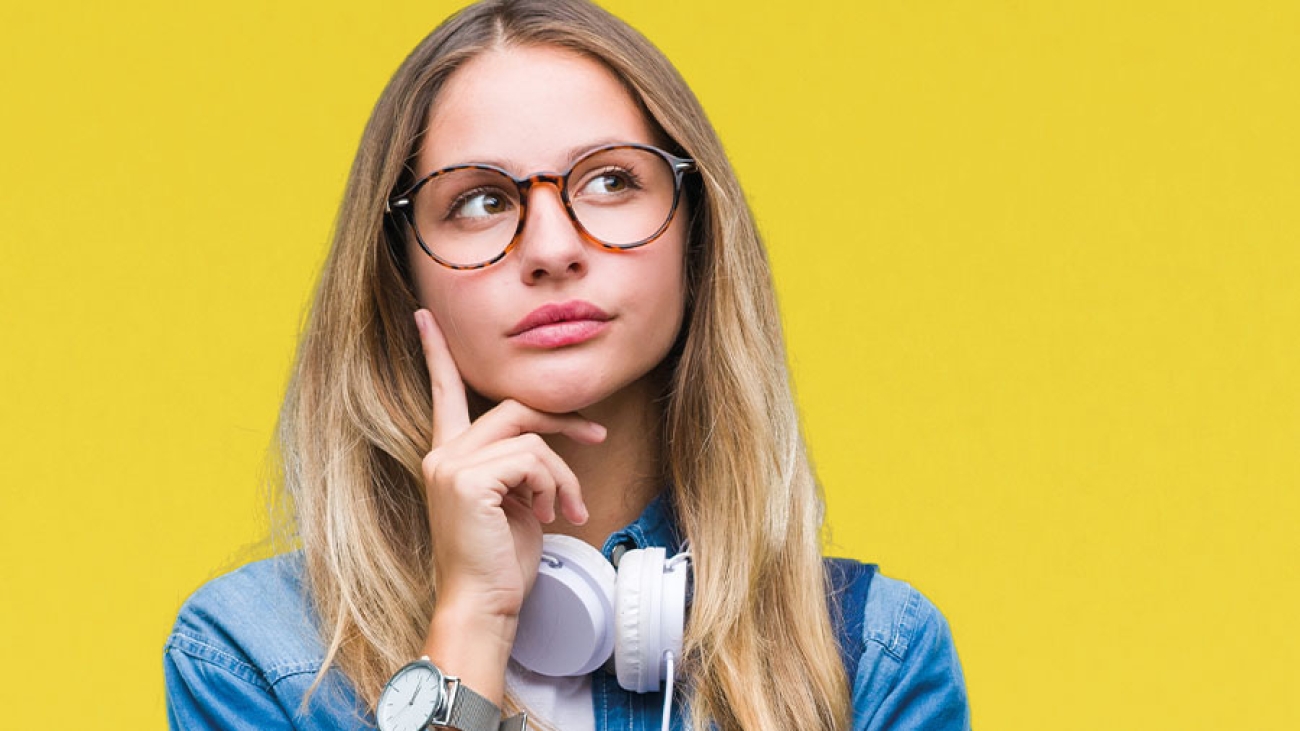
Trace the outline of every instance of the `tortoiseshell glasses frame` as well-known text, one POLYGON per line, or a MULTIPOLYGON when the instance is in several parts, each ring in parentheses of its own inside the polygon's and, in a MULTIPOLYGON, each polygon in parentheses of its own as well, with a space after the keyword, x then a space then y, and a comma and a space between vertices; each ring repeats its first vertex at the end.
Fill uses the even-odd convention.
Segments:
POLYGON ((438 264, 454 270, 482 269, 503 259, 520 242, 527 218, 528 194, 535 185, 546 184, 556 187, 568 216, 583 239, 606 250, 619 251, 641 247, 659 238, 672 222, 681 200, 684 176, 696 170, 696 161, 671 154, 650 144, 622 143, 601 146, 586 152, 563 173, 541 172, 519 179, 496 165, 473 163, 450 166, 429 173, 400 194, 386 200, 385 214, 405 220, 423 251, 438 264), (431 242, 424 237, 440 226, 446 239, 457 237, 472 242, 462 248, 472 250, 471 262, 448 257, 448 249, 458 248, 444 240, 431 242), (433 211, 421 211, 417 200, 424 191, 426 200, 433 211), (570 186, 576 181, 581 186, 576 197, 570 186), (506 235, 512 214, 515 220, 512 232, 506 235), (587 191, 594 184, 600 190, 587 191))

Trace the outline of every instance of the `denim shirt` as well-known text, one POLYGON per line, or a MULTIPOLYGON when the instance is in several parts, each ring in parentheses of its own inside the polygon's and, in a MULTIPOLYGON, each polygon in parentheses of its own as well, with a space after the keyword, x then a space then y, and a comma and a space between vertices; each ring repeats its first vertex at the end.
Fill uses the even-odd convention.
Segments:
MULTIPOLYGON (((256 562, 205 584, 184 603, 165 647, 164 663, 170 728, 190 730, 258 729, 264 731, 323 729, 375 729, 374 717, 361 706, 347 678, 332 668, 309 700, 304 700, 326 655, 304 583, 302 555, 294 553, 256 562)), ((841 559, 827 559, 829 597, 851 688, 854 731, 943 731, 971 728, 964 681, 947 623, 932 603, 908 584, 876 574, 874 566, 841 559)), ((598 669, 592 676, 592 699, 597 731, 651 731, 660 729, 663 693, 639 694, 623 690, 613 675, 598 669)), ((617 548, 667 547, 672 554, 682 546, 670 511, 656 499, 634 523, 608 537, 602 551, 610 559, 617 548)), ((688 728, 685 709, 676 701, 674 728, 688 728)))

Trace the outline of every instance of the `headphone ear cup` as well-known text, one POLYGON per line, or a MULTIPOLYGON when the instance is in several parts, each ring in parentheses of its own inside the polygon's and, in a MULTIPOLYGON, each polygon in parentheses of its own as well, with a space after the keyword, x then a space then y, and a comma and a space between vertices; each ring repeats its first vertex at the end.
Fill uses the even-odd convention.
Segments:
POLYGON ((615 669, 618 682, 624 689, 642 693, 658 689, 658 669, 649 653, 654 650, 656 628, 650 619, 658 596, 650 580, 655 572, 655 563, 662 571, 663 549, 649 548, 638 550, 629 550, 620 558, 615 593, 616 635, 615 640, 615 669))
POLYGON ((615 595, 615 611, 617 618, 615 645, 615 668, 619 684, 625 689, 641 693, 658 691, 665 677, 665 654, 670 651, 680 658, 684 623, 686 562, 668 569, 665 549, 659 548, 627 551, 620 560, 615 595))
POLYGON ((679 666, 683 654, 682 650, 688 591, 688 576, 691 566, 690 559, 683 557, 679 559, 676 557, 666 560, 662 580, 662 640, 664 652, 671 651, 679 666))
POLYGON ((517 663, 534 672, 551 677, 568 677, 588 674, 603 665, 613 653, 615 642, 614 610, 616 571, 601 553, 582 541, 568 536, 548 534, 543 539, 542 560, 534 586, 522 605, 515 642, 510 655, 517 663))

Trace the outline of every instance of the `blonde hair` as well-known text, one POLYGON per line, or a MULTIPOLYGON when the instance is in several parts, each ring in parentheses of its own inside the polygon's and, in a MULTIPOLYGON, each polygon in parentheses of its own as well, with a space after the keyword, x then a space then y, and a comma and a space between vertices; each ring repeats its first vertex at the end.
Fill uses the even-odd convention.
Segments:
POLYGON ((850 714, 848 687, 830 620, 820 552, 821 496, 808 462, 789 385, 778 312, 763 245, 737 179, 701 106, 669 61, 644 37, 603 10, 582 0, 504 0, 473 5, 448 19, 410 54, 382 93, 362 137, 281 414, 279 436, 284 495, 305 556, 309 589, 329 645, 325 667, 338 666, 371 709, 390 674, 420 652, 435 600, 421 463, 430 443, 430 388, 411 314, 419 306, 406 271, 404 241, 383 215, 385 199, 412 181, 411 163, 422 141, 426 119, 444 81, 468 59, 491 48, 512 45, 555 45, 597 59, 621 79, 677 152, 696 160, 699 172, 688 192, 692 214, 688 260, 688 315, 671 374, 664 414, 663 450, 679 527, 693 546, 695 591, 685 640, 684 663, 694 727, 701 729, 825 729, 846 727, 850 714))

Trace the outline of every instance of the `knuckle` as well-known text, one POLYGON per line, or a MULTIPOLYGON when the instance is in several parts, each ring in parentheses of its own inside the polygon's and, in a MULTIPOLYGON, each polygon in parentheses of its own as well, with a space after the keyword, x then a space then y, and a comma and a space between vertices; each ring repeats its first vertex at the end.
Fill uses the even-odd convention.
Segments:
POLYGON ((462 470, 458 472, 451 478, 449 487, 451 492, 458 495, 467 495, 472 492, 475 485, 475 482, 467 471, 462 470))
POLYGON ((518 437, 524 447, 532 452, 549 448, 542 436, 534 432, 528 432, 518 437))
POLYGON ((480 498, 490 490, 494 480, 490 475, 474 469, 462 469, 448 476, 443 494, 457 503, 463 503, 480 498))
POLYGON ((432 481, 436 476, 442 461, 441 457, 436 450, 428 452, 421 462, 421 471, 426 482, 432 481))
POLYGON ((447 483, 449 478, 453 479, 458 472, 453 465, 449 464, 447 457, 438 450, 433 450, 424 457, 421 464, 422 475, 427 486, 434 487, 447 483))
POLYGON ((545 471, 545 460, 539 455, 532 452, 524 453, 525 463, 525 467, 529 472, 536 473, 545 471))

